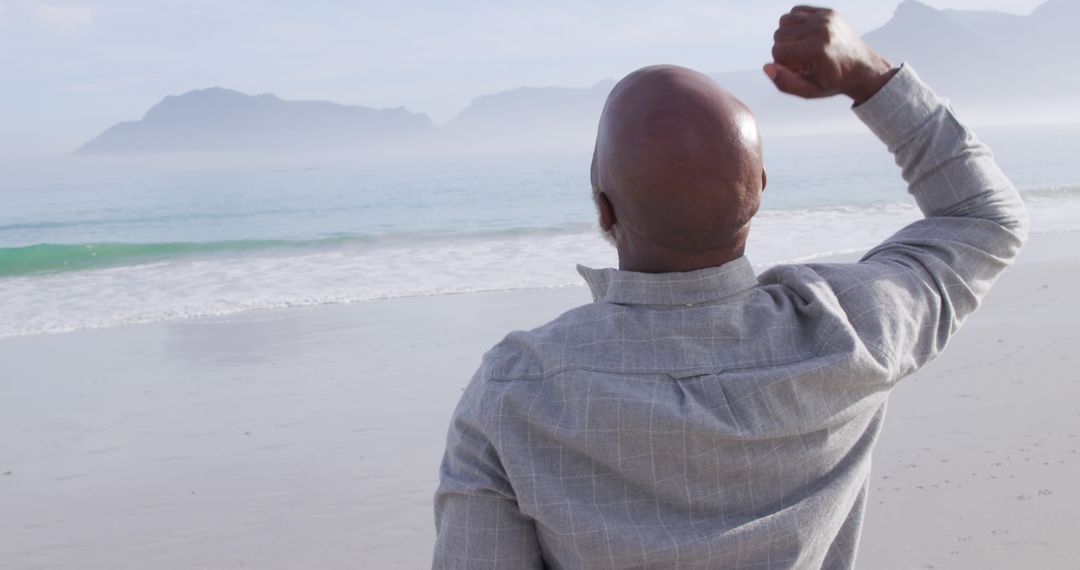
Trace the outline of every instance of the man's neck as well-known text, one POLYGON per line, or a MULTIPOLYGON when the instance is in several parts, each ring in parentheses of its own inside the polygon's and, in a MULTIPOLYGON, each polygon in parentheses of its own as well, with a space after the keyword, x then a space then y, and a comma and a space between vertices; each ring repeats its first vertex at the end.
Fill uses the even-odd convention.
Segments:
POLYGON ((633 247, 619 247, 619 270, 651 273, 685 272, 712 267, 717 267, 743 256, 745 247, 742 243, 728 247, 698 252, 685 252, 650 243, 643 246, 637 245, 633 247))

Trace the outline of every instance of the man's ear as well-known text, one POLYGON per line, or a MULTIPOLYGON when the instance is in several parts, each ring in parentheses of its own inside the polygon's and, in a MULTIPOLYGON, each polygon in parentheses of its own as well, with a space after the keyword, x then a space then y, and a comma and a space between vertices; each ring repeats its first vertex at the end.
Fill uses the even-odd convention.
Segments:
POLYGON ((604 232, 609 232, 617 222, 615 211, 611 203, 606 194, 602 192, 598 192, 595 198, 599 213, 599 221, 601 228, 604 232))
POLYGON ((761 190, 763 193, 767 185, 767 176, 766 171, 763 167, 761 177, 762 186, 761 184, 761 190))

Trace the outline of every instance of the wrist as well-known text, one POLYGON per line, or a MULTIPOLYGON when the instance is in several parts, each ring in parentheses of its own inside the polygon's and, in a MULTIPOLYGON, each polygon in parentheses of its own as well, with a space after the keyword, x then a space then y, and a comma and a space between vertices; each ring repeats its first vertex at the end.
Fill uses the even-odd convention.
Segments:
POLYGON ((909 138, 916 127, 923 124, 935 113, 941 109, 941 100, 917 75, 914 69, 908 64, 903 64, 897 73, 882 90, 863 104, 852 108, 854 113, 876 136, 891 149, 909 138))
POLYGON ((868 65, 859 79, 852 83, 851 87, 845 90, 844 94, 850 97, 853 101, 853 106, 857 106, 868 100, 885 86, 894 75, 898 72, 899 68, 894 66, 884 58, 875 54, 875 61, 868 65))

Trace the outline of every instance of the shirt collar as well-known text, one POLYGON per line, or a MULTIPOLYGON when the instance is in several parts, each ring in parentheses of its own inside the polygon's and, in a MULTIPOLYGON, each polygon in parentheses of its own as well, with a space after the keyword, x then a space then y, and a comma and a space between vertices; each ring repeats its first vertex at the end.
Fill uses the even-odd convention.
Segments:
POLYGON ((662 305, 691 305, 716 301, 740 293, 757 285, 757 279, 747 257, 740 257, 720 266, 701 269, 686 272, 646 273, 613 269, 595 269, 580 265, 576 266, 578 271, 588 284, 595 300, 619 304, 662 305))

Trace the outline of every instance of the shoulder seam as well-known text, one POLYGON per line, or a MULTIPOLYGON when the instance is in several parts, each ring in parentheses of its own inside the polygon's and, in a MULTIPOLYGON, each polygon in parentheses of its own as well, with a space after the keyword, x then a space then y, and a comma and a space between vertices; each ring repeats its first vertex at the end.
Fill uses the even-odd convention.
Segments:
POLYGON ((648 368, 616 368, 578 365, 557 367, 539 374, 530 374, 512 375, 492 370, 486 376, 493 382, 540 381, 566 372, 577 371, 632 375, 665 375, 677 379, 708 374, 718 374, 779 366, 807 360, 821 355, 824 342, 814 351, 808 351, 781 359, 771 359, 760 361, 746 361, 733 366, 725 366, 721 364, 660 370, 648 368))

